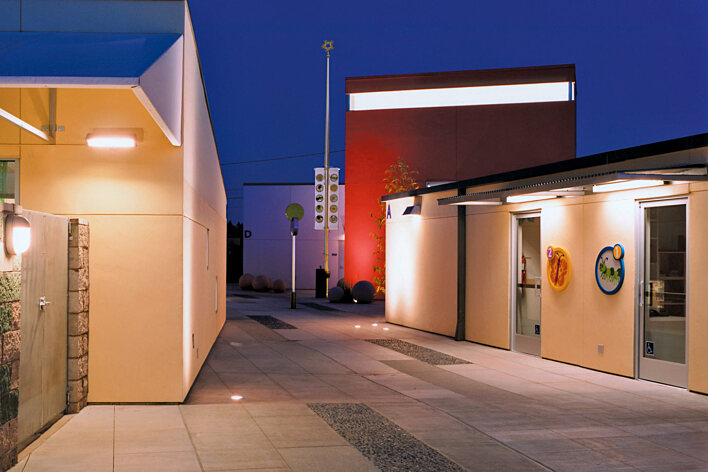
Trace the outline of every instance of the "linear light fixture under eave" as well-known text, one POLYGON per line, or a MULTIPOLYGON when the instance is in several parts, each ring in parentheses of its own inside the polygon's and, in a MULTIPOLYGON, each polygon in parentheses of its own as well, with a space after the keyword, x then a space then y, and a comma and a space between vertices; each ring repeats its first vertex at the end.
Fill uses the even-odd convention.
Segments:
POLYGON ((631 190, 664 185, 664 180, 619 180, 602 184, 593 185, 592 189, 593 193, 599 193, 615 191, 631 190))
POLYGON ((349 111, 420 108, 459 106, 488 105, 551 102, 575 101, 575 82, 553 82, 545 83, 498 85, 408 90, 354 93, 349 94, 349 111))
POLYGON ((527 194, 525 195, 520 195, 510 196, 506 198, 506 203, 522 203, 536 201, 554 199, 558 197, 555 195, 543 195, 527 194))
POLYGON ((478 200, 476 201, 468 201, 453 203, 450 205, 463 206, 491 206, 502 205, 502 200, 478 200))

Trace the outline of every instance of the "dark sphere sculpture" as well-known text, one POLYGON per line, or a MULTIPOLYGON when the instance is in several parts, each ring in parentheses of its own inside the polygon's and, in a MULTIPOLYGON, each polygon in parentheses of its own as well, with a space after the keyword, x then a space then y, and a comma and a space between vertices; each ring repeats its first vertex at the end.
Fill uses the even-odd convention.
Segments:
POLYGON ((266 281, 266 286, 267 290, 269 290, 273 289, 273 282, 269 277, 265 277, 266 281))
POLYGON ((340 278, 337 283, 337 287, 341 288, 344 292, 349 291, 351 291, 351 286, 346 281, 344 278, 340 278))
POLYGON ((238 283, 239 287, 243 290, 250 290, 253 288, 252 285, 254 280, 254 276, 253 275, 249 273, 244 273, 239 279, 238 283))
POLYGON ((371 303, 374 297, 375 293, 375 289, 372 283, 365 281, 359 281, 353 286, 352 291, 352 295, 354 299, 357 303, 371 303))
POLYGON ((253 281, 252 286, 255 291, 264 291, 268 290, 267 283, 267 279, 265 276, 259 275, 255 277, 253 281))
POLYGON ((333 287, 329 290, 328 294, 328 298, 330 302, 335 303, 341 302, 344 296, 344 291, 341 287, 337 286, 338 287, 333 287))
POLYGON ((283 293, 286 289, 286 284, 282 279, 278 279, 273 282, 273 291, 276 293, 283 293))

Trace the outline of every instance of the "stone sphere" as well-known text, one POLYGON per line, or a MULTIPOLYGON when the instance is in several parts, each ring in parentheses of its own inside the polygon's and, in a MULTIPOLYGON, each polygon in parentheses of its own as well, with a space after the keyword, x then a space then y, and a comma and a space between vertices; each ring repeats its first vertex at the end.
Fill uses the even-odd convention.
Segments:
POLYGON ((340 278, 337 283, 337 287, 341 288, 344 292, 349 291, 351 291, 351 286, 350 284, 346 282, 344 278, 340 278))
POLYGON ((374 297, 375 293, 375 289, 373 284, 367 281, 359 281, 354 285, 352 289, 352 294, 354 299, 358 303, 371 303, 374 297))
POLYGON ((283 293, 286 289, 286 283, 282 279, 278 279, 273 282, 273 291, 277 293, 283 293))
POLYGON ((253 289, 257 291, 265 291, 268 289, 267 286, 267 279, 265 276, 259 275, 254 278, 252 285, 253 289))
POLYGON ((333 287, 329 289, 328 294, 328 298, 330 302, 334 303, 341 302, 344 297, 344 291, 341 287, 337 286, 338 287, 333 287))
POLYGON ((254 280, 254 276, 253 275, 249 273, 244 273, 239 279, 238 283, 239 287, 243 290, 249 290, 253 288, 252 285, 254 280))
POLYGON ((269 277, 265 277, 266 281, 266 286, 267 290, 269 290, 273 289, 273 282, 269 277))

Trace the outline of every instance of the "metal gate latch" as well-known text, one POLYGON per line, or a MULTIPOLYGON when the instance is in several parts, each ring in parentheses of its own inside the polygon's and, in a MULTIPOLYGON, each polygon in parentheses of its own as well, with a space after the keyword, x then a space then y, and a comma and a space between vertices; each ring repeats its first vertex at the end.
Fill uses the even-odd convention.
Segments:
POLYGON ((47 301, 46 298, 47 297, 40 297, 39 304, 40 310, 43 310, 45 306, 49 305, 52 302, 47 301))

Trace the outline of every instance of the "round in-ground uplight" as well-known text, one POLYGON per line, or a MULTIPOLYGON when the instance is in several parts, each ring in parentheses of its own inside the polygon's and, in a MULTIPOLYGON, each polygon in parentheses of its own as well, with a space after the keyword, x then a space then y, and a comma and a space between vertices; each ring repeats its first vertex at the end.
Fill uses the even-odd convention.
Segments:
POLYGON ((373 328, 374 327, 377 327, 379 325, 376 323, 372 323, 373 328))
POLYGON ((240 395, 233 395, 229 398, 231 398, 231 400, 237 401, 243 399, 244 397, 240 395))
POLYGON ((358 329, 359 327, 360 329, 360 325, 355 325, 354 327, 358 329))
POLYGON ((389 330, 389 328, 388 327, 384 327, 383 330, 389 330))

